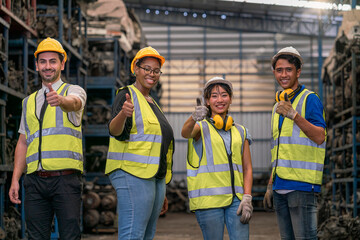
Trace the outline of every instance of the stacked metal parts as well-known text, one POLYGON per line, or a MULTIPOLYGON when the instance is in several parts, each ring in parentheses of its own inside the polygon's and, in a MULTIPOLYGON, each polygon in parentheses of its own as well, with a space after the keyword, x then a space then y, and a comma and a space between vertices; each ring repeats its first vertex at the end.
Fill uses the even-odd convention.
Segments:
MULTIPOLYGON (((113 233, 117 231, 116 205, 117 203, 115 190, 109 185, 100 185, 93 182, 87 182, 85 188, 83 199, 84 212, 83 215, 84 231, 92 233, 113 233)), ((99 179, 95 178, 95 182, 99 179)))
POLYGON ((328 181, 326 190, 325 199, 319 212, 319 235, 320 239, 329 239, 329 237, 336 239, 354 239, 358 238, 360 230, 360 223, 359 219, 360 213, 360 80, 360 28, 359 24, 360 16, 355 11, 344 14, 343 24, 340 29, 331 54, 325 61, 324 66, 323 82, 325 85, 325 94, 328 130, 327 153, 327 158, 330 168, 326 169, 328 181))

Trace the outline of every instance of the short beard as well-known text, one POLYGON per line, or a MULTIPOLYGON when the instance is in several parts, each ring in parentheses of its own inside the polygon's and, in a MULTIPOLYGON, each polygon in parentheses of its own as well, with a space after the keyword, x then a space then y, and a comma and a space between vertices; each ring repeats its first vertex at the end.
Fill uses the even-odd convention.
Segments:
POLYGON ((40 74, 42 81, 46 82, 47 83, 51 83, 55 82, 55 80, 59 79, 61 74, 61 71, 57 72, 59 73, 55 72, 55 75, 51 78, 50 79, 46 78, 45 78, 40 74))

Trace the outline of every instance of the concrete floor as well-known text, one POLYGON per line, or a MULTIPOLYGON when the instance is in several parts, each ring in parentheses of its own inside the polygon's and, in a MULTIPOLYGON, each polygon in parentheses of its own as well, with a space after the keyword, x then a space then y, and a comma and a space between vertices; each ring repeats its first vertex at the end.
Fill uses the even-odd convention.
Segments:
MULTIPOLYGON (((201 231, 196 220, 195 214, 191 213, 167 213, 165 217, 161 217, 158 222, 157 227, 157 231, 154 239, 157 240, 181 240, 199 240, 203 239, 202 236, 201 231)), ((276 240, 280 239, 280 237, 275 213, 259 212, 254 212, 253 216, 250 222, 250 240, 276 240)), ((90 240, 112 240, 117 239, 117 234, 87 234, 83 236, 83 239, 90 240)), ((227 233, 225 233, 224 240, 229 240, 227 233)))

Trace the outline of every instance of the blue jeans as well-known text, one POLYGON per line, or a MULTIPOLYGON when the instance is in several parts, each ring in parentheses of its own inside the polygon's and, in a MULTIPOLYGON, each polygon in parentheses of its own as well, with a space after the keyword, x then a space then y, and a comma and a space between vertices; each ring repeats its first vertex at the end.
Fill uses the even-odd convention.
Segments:
POLYGON ((112 185, 115 189, 117 194, 118 229, 118 239, 125 240, 153 239, 156 231, 156 224, 164 202, 166 189, 165 179, 158 179, 154 178, 148 179, 143 179, 136 177, 121 170, 115 170, 109 177, 112 185))
POLYGON ((230 240, 238 240, 249 239, 249 224, 243 224, 239 221, 241 216, 236 213, 240 203, 240 201, 236 196, 231 205, 227 207, 211 209, 201 210, 195 210, 196 217, 202 231, 203 236, 204 240, 222 240, 224 233, 224 224, 226 224, 230 240))
POLYGON ((294 191, 286 194, 279 194, 274 191, 274 204, 275 210, 277 214, 277 218, 280 231, 281 239, 285 240, 296 239, 317 239, 317 193, 313 192, 294 191))

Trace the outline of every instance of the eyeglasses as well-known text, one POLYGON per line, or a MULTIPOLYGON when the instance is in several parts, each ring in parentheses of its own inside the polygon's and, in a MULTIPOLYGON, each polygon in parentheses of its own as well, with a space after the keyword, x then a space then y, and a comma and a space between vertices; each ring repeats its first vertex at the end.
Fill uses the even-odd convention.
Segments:
POLYGON ((154 73, 156 75, 161 75, 162 73, 160 69, 159 68, 155 69, 152 69, 148 67, 144 68, 145 67, 137 66, 140 68, 144 70, 146 74, 149 74, 154 73))

